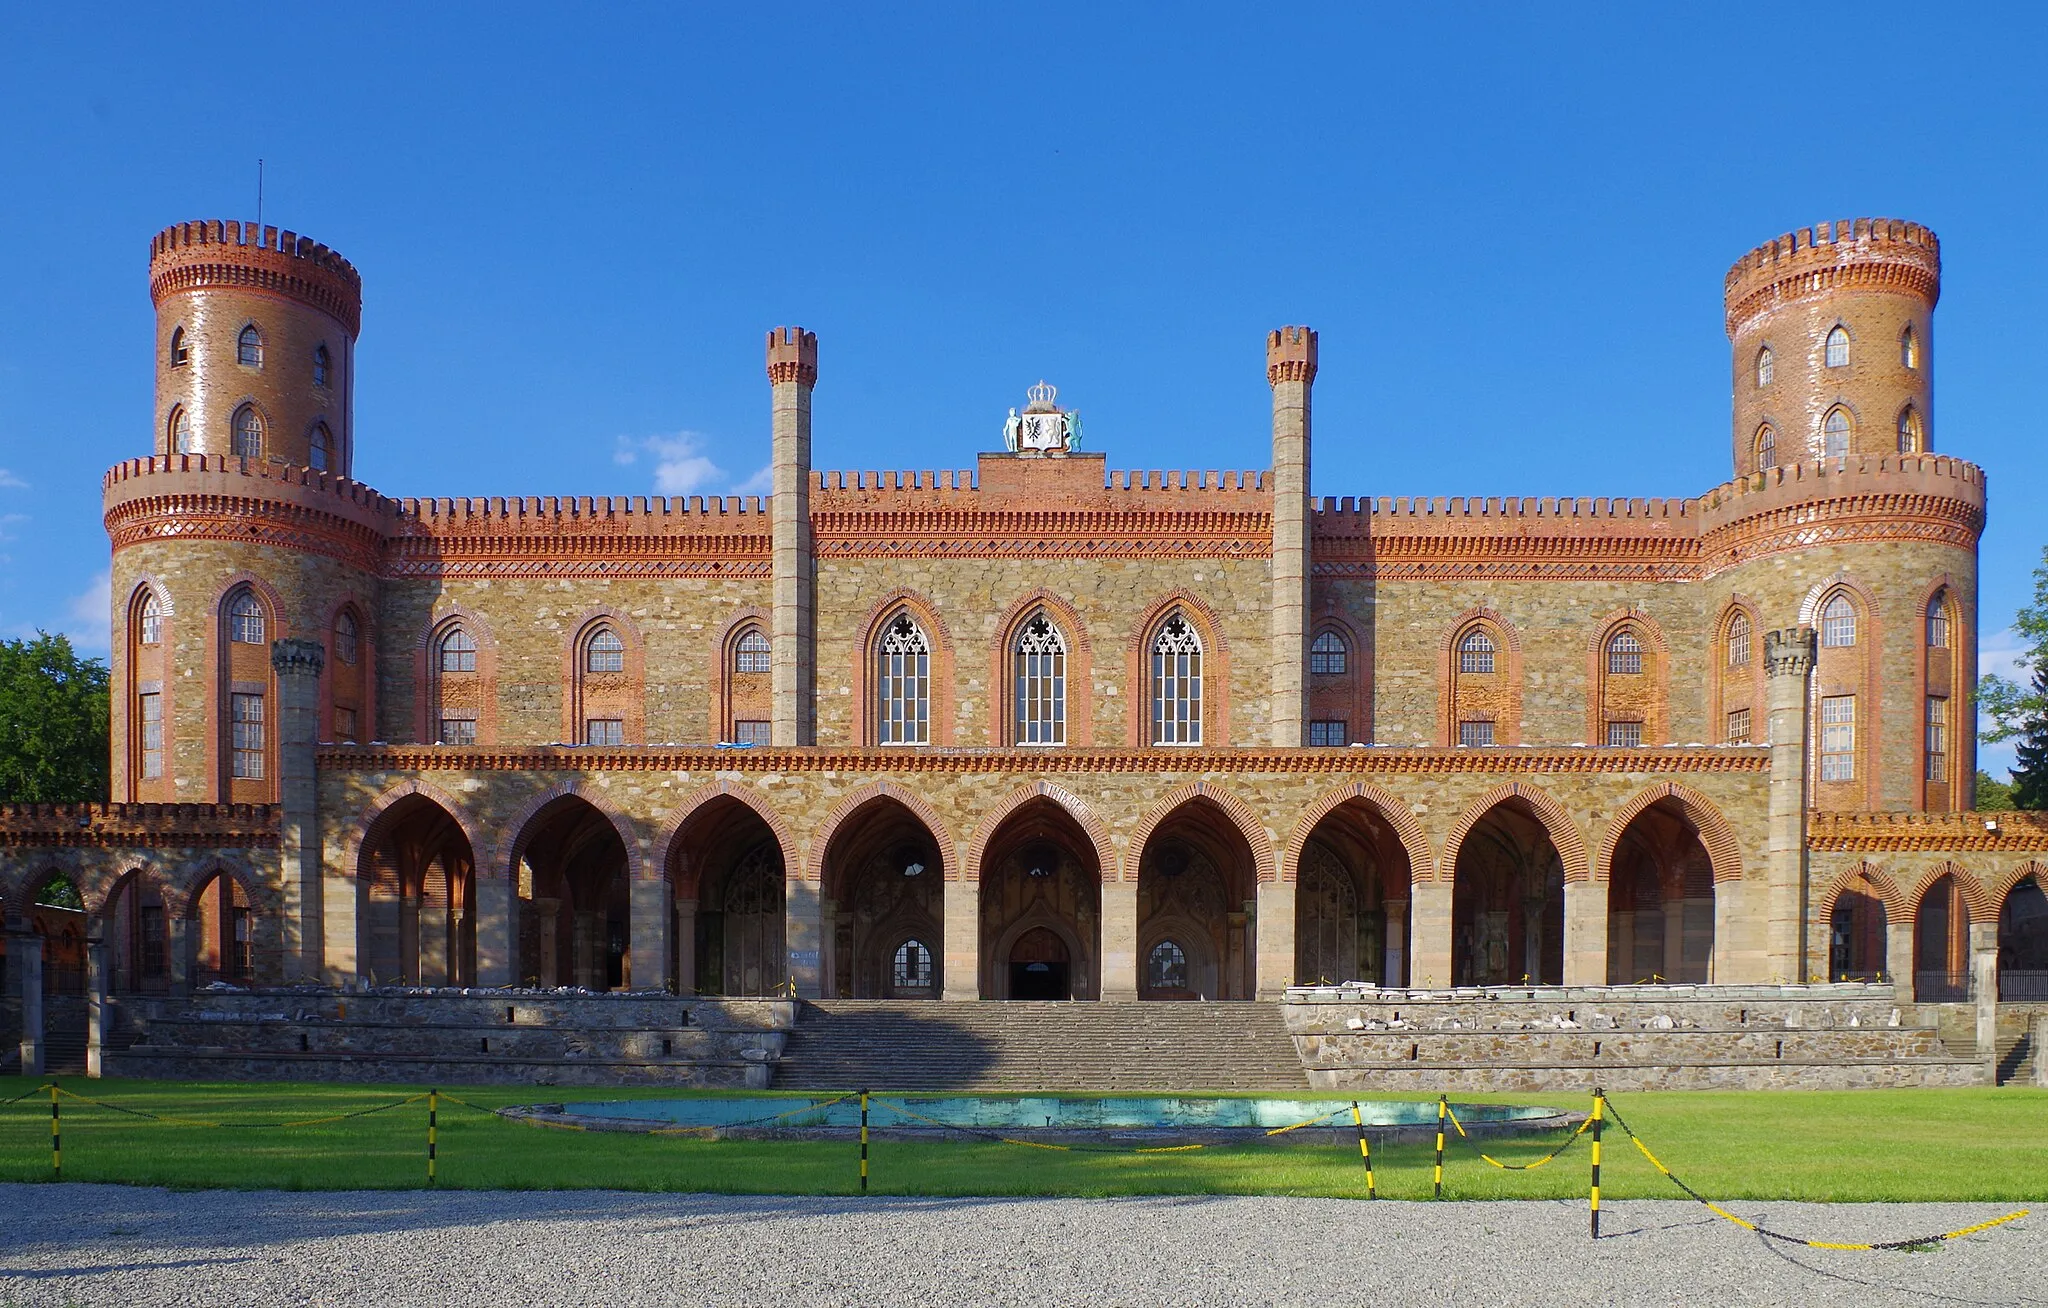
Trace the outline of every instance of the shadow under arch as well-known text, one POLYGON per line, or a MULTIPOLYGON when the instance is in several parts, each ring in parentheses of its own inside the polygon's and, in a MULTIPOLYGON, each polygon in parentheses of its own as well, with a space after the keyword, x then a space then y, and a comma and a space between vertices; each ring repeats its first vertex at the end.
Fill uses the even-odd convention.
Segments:
POLYGON ((1509 792, 1460 824, 1447 848, 1445 864, 1452 876, 1452 984, 1562 984, 1565 862, 1536 797, 1506 788, 1509 792))
POLYGON ((1261 864, 1238 819, 1215 795, 1194 794, 1151 823, 1137 854, 1137 991, 1140 999, 1251 999, 1256 993, 1256 944, 1252 926, 1261 864))
POLYGON ((516 880, 519 976, 541 986, 577 986, 594 991, 627 987, 631 976, 630 896, 633 871, 632 851, 610 814, 570 787, 530 804, 521 823, 509 829, 507 868, 516 880))
POLYGON ((677 808, 663 848, 663 870, 672 890, 674 948, 669 983, 678 994, 763 995, 781 991, 787 975, 785 907, 787 869, 791 866, 787 832, 761 797, 737 783, 722 783, 697 793, 677 808))
POLYGON ((476 860, 474 843, 457 814, 428 792, 417 790, 392 797, 364 826, 365 834, 357 849, 357 969, 364 978, 420 985, 474 985, 476 981, 476 860))
POLYGON ((1392 986, 1407 985, 1412 882, 1431 877, 1428 843, 1411 814, 1384 792, 1361 783, 1328 796, 1310 809, 1290 840, 1284 875, 1295 884, 1295 954, 1293 978, 1297 984, 1331 984, 1360 979, 1392 986), (1422 853, 1419 876, 1416 868, 1418 848, 1422 853))
POLYGON ((939 998, 942 982, 945 884, 950 874, 939 839, 926 822, 898 796, 877 793, 835 823, 822 851, 820 884, 827 955, 822 961, 827 996, 846 998, 939 998))
POLYGON ((977 900, 981 997, 988 999, 1099 999, 1103 987, 1100 972, 1100 903, 1102 867, 1094 841, 1073 813, 1050 795, 1036 795, 1009 811, 979 845, 977 900))

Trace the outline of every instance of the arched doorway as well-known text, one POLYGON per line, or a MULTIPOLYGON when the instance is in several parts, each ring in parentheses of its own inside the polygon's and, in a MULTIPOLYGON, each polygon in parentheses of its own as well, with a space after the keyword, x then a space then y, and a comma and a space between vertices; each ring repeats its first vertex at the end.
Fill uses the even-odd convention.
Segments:
POLYGON ((674 891, 676 946, 672 981, 679 993, 756 997, 784 991, 787 972, 784 853, 774 831, 758 812, 733 796, 719 795, 697 808, 678 830, 667 854, 666 871, 674 891))
MULTIPOLYGON (((405 795, 375 819, 362 847, 359 876, 358 967, 367 979, 416 985, 473 986, 476 977, 475 864, 470 842, 457 821, 442 806, 421 794, 405 795)), ((522 967, 522 977, 533 978, 540 974, 522 967)))
POLYGON ((944 869, 934 835, 914 813, 895 799, 880 796, 863 805, 838 825, 826 849, 822 873, 824 928, 830 954, 824 961, 828 995, 846 998, 938 998, 943 921, 944 869))
POLYGON ((1479 819, 1462 840, 1456 853, 1453 892, 1452 984, 1465 986, 1515 983, 1562 984, 1563 963, 1563 866, 1546 828, 1526 800, 1516 796, 1498 803, 1479 819))
POLYGON ((1322 818, 1311 832, 1300 854, 1296 893, 1296 957, 1294 977, 1297 984, 1333 984, 1357 979, 1389 986, 1407 985, 1410 887, 1412 871, 1406 848, 1386 818, 1366 800, 1353 799, 1322 818))
POLYGON ((1888 948, 1887 915, 1883 901, 1865 877, 1859 875, 1838 894, 1829 914, 1828 979, 1832 981, 1854 981, 1875 982, 1885 980, 1888 972, 1888 948))
POLYGON ((1608 892, 1608 984, 1705 984, 1711 980, 1714 933, 1714 885, 1712 864, 1697 827, 1679 802, 1668 797, 1645 808, 1630 821, 1615 842, 1608 892))
POLYGON ((515 841, 519 881, 520 973, 532 983, 601 991, 626 987, 630 979, 630 890, 624 841, 608 817, 585 799, 570 794, 554 800, 530 819, 515 841))
POLYGON ((2014 885, 2004 898, 1999 917, 1998 954, 1999 997, 2002 1002, 2048 1002, 2048 898, 2037 876, 2030 874, 2014 885))
POLYGON ((991 836, 982 857, 979 887, 981 996, 990 999, 1097 999, 1100 995, 1100 868, 1092 841, 1070 813, 1050 798, 1038 797, 1008 815, 991 836))
POLYGON ((1195 798, 1177 808, 1151 832, 1140 855, 1137 895, 1139 999, 1252 999, 1256 950, 1252 935, 1256 894, 1256 862, 1244 835, 1217 804, 1206 798, 1195 798))
POLYGON ((248 895, 243 886, 224 869, 215 868, 192 894, 188 910, 187 938, 192 952, 192 978, 194 986, 206 986, 217 982, 235 985, 250 985, 256 970, 254 922, 248 895))
POLYGON ((109 894, 102 915, 108 994, 163 994, 169 989, 169 922, 161 886, 139 867, 125 873, 109 894))
MULTIPOLYGON (((80 886, 68 872, 51 870, 25 883, 19 925, 40 940, 40 976, 45 1070, 52 1073, 84 1071, 87 1053, 88 919, 80 886)), ((11 969, 22 965, 10 957, 8 984, 17 987, 24 978, 13 975, 11 969)))
POLYGON ((1916 906, 1914 922, 1914 996, 1921 1003, 1962 1002, 1970 996, 1969 947, 1970 910, 1961 886, 1952 873, 1945 873, 1928 886, 1916 906))

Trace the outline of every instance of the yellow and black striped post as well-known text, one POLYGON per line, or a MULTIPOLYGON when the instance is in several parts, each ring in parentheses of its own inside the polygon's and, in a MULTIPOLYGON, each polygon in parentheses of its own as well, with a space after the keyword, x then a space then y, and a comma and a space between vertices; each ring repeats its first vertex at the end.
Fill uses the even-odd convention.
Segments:
POLYGON ((861 1089, 860 1097, 860 1193, 867 1193, 869 1185, 869 1090, 861 1089))
POLYGON ((1589 1217, 1590 1237, 1595 1240, 1599 1239, 1601 1142, 1604 1113, 1604 1094, 1602 1088, 1596 1087, 1593 1093, 1591 1129, 1591 1172, 1589 1198, 1589 1217))
POLYGON ((427 1181, 430 1186, 436 1184, 437 1158, 438 1089, 428 1092, 427 1168, 427 1181))
POLYGON ((1445 1122, 1448 1111, 1447 1095, 1440 1095, 1438 1107, 1435 1144, 1434 1185, 1434 1199, 1442 1199, 1443 1166, 1445 1143, 1445 1122))
POLYGON ((1351 1110, 1358 1136, 1358 1145, 1366 1175, 1367 1199, 1376 1199, 1376 1188, 1367 1135, 1362 1122, 1361 1110, 1358 1101, 1352 1101, 1351 1110))
POLYGON ((61 1136, 59 1090, 57 1083, 53 1082, 48 1085, 50 1100, 51 1138, 53 1179, 61 1181, 61 1136))

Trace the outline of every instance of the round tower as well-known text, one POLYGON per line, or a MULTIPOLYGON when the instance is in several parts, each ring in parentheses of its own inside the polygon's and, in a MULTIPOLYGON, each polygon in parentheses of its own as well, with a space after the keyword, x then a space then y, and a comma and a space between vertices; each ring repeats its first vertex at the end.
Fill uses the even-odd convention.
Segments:
POLYGON ((337 252, 292 232, 236 222, 185 222, 160 231, 151 245, 150 289, 157 316, 155 437, 152 452, 239 456, 351 476, 353 453, 353 353, 360 322, 361 280, 355 268, 337 252))
POLYGON ((1738 478, 1768 468, 1854 454, 1924 453, 1932 450, 1931 319, 1940 291, 1940 250, 1936 234, 1916 224, 1896 220, 1857 218, 1795 231, 1756 248, 1732 267, 1725 278, 1725 326, 1733 348, 1733 468, 1738 478))

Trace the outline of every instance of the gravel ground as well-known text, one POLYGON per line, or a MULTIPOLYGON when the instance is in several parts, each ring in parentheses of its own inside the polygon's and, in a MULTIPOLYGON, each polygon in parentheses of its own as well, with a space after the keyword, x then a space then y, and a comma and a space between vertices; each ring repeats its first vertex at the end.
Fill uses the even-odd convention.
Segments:
MULTIPOLYGON (((1603 1214, 1604 1239, 1589 1245, 1583 1205, 1559 1202, 1409 1203, 1253 1197, 1169 1197, 1103 1200, 879 1199, 867 1201, 596 1192, 182 1193, 121 1187, 0 1185, 0 1305, 541 1304, 1220 1304, 1545 1304, 2048 1305, 2048 1212, 1922 1253, 1839 1253, 1766 1243, 1685 1202, 1615 1201, 1603 1214)), ((1986 1204, 1825 1205, 1738 1204, 1743 1215, 1809 1238, 1890 1239, 1956 1229, 2010 1209, 1986 1204)))

